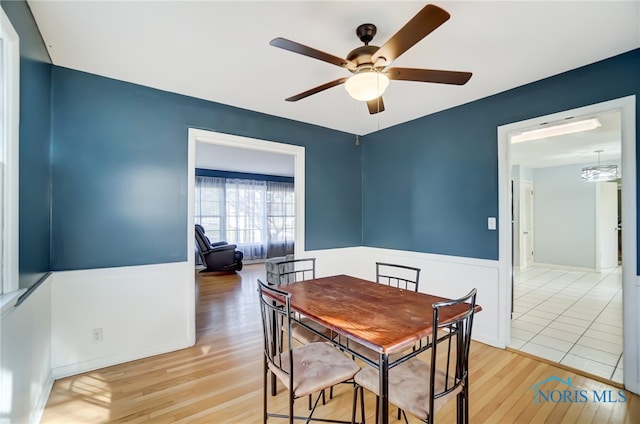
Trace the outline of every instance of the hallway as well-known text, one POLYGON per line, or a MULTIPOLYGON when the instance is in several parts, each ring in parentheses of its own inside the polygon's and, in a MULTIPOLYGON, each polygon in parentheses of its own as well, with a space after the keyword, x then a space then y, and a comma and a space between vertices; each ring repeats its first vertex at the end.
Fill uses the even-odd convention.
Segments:
POLYGON ((511 342, 508 347, 580 370, 619 383, 623 382, 622 365, 622 271, 620 267, 604 270, 600 273, 549 268, 534 266, 515 272, 514 293, 514 310, 512 319, 511 342))

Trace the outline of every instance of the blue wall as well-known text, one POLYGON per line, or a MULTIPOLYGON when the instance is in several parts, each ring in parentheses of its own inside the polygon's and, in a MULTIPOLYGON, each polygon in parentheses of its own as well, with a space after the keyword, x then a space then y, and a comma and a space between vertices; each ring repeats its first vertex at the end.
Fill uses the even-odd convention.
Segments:
POLYGON ((157 263, 186 260, 186 164, 188 127, 193 127, 306 146, 306 249, 322 249, 363 245, 497 260, 498 233, 486 230, 486 217, 498 215, 496 126, 635 94, 640 98, 640 49, 632 52, 362 137, 362 146, 354 146, 352 135, 306 124, 104 78, 50 65, 43 42, 25 2, 0 2, 21 37, 20 206, 20 285, 26 288, 48 271, 157 263))
MULTIPOLYGON (((363 245, 370 246, 487 259, 498 259, 498 232, 487 230, 487 217, 498 215, 497 148, 497 126, 636 94, 640 100, 640 48, 624 54, 505 92, 368 135, 362 138, 363 154, 363 245)), ((640 107, 636 106, 636 122, 640 121, 640 107)))
POLYGON ((25 2, 2 1, 1 5, 10 20, 20 39, 20 115, 19 138, 19 284, 21 288, 29 287, 39 280, 49 269, 50 245, 50 148, 51 100, 51 62, 44 44, 30 11, 25 2))
POLYGON ((306 151, 306 249, 318 249, 356 246, 361 244, 361 191, 360 150, 350 134, 140 86, 54 66, 53 71, 53 106, 52 169, 53 189, 51 270, 83 269, 182 261, 187 257, 187 144, 188 128, 192 127, 304 146, 306 151))

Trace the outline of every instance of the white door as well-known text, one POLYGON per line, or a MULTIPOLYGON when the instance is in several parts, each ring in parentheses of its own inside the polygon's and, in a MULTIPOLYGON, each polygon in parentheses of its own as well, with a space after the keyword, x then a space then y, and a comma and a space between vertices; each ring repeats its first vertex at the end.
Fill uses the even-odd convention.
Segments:
POLYGON ((532 183, 529 181, 521 181, 520 188, 520 268, 523 269, 533 264, 533 192, 532 183))
POLYGON ((618 266, 618 191, 617 182, 598 182, 596 189, 596 229, 597 233, 596 238, 596 267, 598 270, 618 266))

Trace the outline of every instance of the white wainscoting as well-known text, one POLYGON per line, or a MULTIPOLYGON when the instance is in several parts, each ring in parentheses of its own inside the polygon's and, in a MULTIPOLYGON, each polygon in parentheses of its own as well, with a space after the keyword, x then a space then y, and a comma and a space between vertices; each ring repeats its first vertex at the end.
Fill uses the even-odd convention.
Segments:
POLYGON ((504 308, 499 302, 499 261, 476 259, 403 251, 366 247, 355 247, 350 248, 309 251, 301 253, 296 257, 317 257, 316 268, 317 276, 325 276, 337 274, 347 274, 366 279, 375 280, 375 262, 386 262, 402 264, 421 268, 420 281, 420 291, 451 298, 461 297, 474 288, 478 289, 477 302, 484 309, 474 317, 473 339, 494 346, 504 348, 503 336, 501 336, 505 330, 506 322, 500 322, 499 311, 504 308))
POLYGON ((165 264, 73 271, 55 272, 53 276, 51 362, 53 378, 58 378, 120 363, 192 346, 195 342, 195 293, 193 265, 187 262, 165 264), (92 338, 93 329, 102 329, 102 342, 95 342, 92 338))
POLYGON ((623 285, 623 353, 623 374, 625 388, 630 391, 636 394, 640 394, 640 325, 637 324, 640 320, 640 276, 633 276, 633 280, 634 284, 623 285), (627 323, 632 323, 632 325, 624 325, 627 323))
POLYGON ((0 378, 0 422, 17 423, 35 423, 39 422, 53 384, 51 373, 51 308, 52 276, 43 281, 19 306, 13 307, 2 316, 0 336, 1 357, 0 378))

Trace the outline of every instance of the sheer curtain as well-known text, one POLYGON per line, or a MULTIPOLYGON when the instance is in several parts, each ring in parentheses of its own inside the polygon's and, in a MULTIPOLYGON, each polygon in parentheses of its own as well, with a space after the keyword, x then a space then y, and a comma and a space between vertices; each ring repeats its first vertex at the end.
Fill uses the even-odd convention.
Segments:
POLYGON ((225 227, 226 229, 225 217, 226 213, 225 208, 225 178, 205 177, 196 176, 195 181, 195 223, 202 225, 208 238, 213 242, 225 240, 226 236, 225 227))
POLYGON ((196 176, 195 185, 195 223, 203 226, 206 234, 212 243, 221 240, 236 244, 238 249, 243 252, 245 261, 260 260, 268 257, 281 256, 294 253, 295 221, 295 204, 293 183, 286 183, 255 180, 196 176))
POLYGON ((226 199, 226 230, 229 243, 236 244, 244 254, 244 260, 254 260, 266 258, 267 227, 266 210, 266 193, 267 185, 265 181, 238 179, 226 179, 225 189, 226 199))
POLYGON ((267 226, 268 230, 267 249, 267 257, 283 256, 294 252, 295 222, 295 207, 294 188, 292 183, 271 182, 267 182, 267 226))

